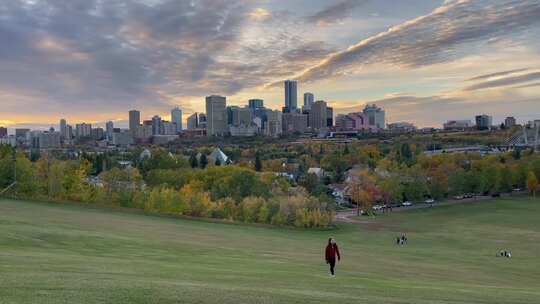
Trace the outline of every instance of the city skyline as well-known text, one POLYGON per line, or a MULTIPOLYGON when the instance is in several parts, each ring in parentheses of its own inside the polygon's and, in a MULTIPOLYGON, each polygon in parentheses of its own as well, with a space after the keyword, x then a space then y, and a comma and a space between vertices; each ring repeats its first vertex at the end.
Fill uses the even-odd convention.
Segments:
POLYGON ((410 121, 419 126, 440 126, 448 120, 471 119, 483 113, 493 116, 494 123, 500 123, 508 116, 514 116, 520 124, 535 119, 540 110, 540 66, 533 62, 540 62, 540 0, 423 1, 419 0, 388 4, 384 1, 301 1, 194 1, 193 5, 180 1, 119 1, 114 4, 88 0, 65 3, 49 1, 12 1, 0 5, 0 39, 10 39, 0 53, 0 64, 5 67, 0 73, 0 125, 12 128, 26 126, 45 129, 64 118, 71 122, 87 122, 103 126, 109 119, 122 127, 127 127, 127 110, 138 109, 147 120, 155 114, 165 118, 176 105, 182 109, 184 121, 194 112, 205 112, 205 96, 217 94, 227 97, 227 105, 246 105, 249 99, 263 99, 266 107, 279 110, 285 103, 282 84, 285 79, 298 80, 298 96, 310 91, 334 109, 334 115, 358 111, 368 104, 374 103, 387 110, 387 122, 410 121), (200 25, 200 19, 212 20, 200 25))

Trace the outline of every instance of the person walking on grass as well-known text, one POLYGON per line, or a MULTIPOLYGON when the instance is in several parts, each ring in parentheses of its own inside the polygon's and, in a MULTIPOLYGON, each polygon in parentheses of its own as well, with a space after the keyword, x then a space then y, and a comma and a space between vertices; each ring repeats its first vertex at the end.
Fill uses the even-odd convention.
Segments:
POLYGON ((328 243, 326 247, 325 254, 326 263, 329 264, 330 268, 330 275, 335 278, 335 274, 336 256, 338 261, 340 261, 340 254, 339 249, 334 238, 329 238, 328 243))

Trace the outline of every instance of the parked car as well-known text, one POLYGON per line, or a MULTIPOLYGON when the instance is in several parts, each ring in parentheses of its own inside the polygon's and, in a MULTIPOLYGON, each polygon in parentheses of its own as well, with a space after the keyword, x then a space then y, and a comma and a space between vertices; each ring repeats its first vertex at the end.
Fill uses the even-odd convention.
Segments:
POLYGON ((516 192, 520 192, 523 190, 520 188, 515 188, 511 191, 516 192))
POLYGON ((408 201, 406 201, 402 203, 403 208, 404 207, 407 207, 412 206, 412 202, 408 201))
POLYGON ((426 204, 434 204, 435 202, 435 200, 431 198, 427 199, 425 201, 426 204))
POLYGON ((500 193, 496 192, 498 193, 494 193, 490 196, 495 197, 500 197, 501 195, 501 193, 500 193))
POLYGON ((465 197, 462 195, 459 195, 452 197, 456 200, 463 200, 465 197))

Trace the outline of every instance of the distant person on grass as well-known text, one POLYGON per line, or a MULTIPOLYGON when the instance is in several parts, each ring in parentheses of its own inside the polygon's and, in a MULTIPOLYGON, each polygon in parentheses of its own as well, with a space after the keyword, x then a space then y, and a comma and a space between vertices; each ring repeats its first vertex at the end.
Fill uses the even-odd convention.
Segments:
POLYGON ((330 273, 332 277, 335 277, 335 274, 336 256, 338 261, 340 261, 340 254, 339 249, 336 243, 335 239, 329 237, 328 244, 326 247, 325 254, 326 263, 330 265, 330 273))

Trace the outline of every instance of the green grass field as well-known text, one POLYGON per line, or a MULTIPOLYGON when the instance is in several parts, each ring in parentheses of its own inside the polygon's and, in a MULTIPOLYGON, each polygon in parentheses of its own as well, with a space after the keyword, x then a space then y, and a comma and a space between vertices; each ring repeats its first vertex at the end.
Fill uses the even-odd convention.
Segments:
POLYGON ((511 198, 470 205, 457 205, 399 213, 377 218, 373 223, 365 226, 345 225, 334 231, 312 231, 227 224, 167 218, 66 205, 0 200, 0 303, 487 303, 540 303, 540 200, 511 198), (343 259, 337 267, 337 278, 329 278, 323 258, 323 248, 330 235, 336 237, 342 249, 343 259), (394 237, 403 231, 408 233, 409 245, 403 248, 394 245, 394 237), (508 259, 495 257, 497 250, 511 248, 514 258, 508 259))

